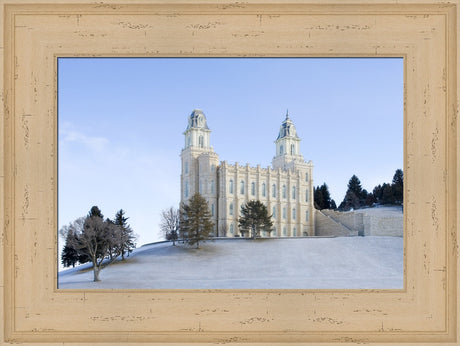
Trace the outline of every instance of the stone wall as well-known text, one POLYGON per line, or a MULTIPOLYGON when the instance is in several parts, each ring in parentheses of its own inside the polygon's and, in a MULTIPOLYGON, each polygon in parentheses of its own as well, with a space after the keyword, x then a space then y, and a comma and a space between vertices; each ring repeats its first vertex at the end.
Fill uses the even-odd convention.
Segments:
POLYGON ((403 236, 403 219, 402 214, 400 217, 396 216, 387 216, 366 215, 364 218, 364 236, 403 236))
POLYGON ((348 212, 339 212, 334 210, 324 209, 321 211, 326 215, 330 217, 337 222, 343 224, 348 228, 355 231, 360 235, 364 235, 364 226, 363 215, 362 213, 348 212))
POLYGON ((316 230, 315 234, 321 236, 342 236, 353 235, 376 236, 403 236, 403 213, 395 211, 391 208, 368 209, 364 209, 348 212, 340 212, 332 210, 325 210, 317 211, 316 230))
POLYGON ((354 230, 348 228, 342 224, 337 222, 327 215, 322 212, 323 211, 316 210, 315 217, 316 215, 315 226, 315 236, 353 236, 358 235, 358 232, 354 230))

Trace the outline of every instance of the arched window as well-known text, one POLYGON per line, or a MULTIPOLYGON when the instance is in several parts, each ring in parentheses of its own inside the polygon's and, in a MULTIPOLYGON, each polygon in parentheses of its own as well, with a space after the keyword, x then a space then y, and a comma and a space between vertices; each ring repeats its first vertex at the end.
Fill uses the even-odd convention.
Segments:
POLYGON ((294 144, 291 144, 291 155, 294 155, 295 153, 295 148, 294 144))
POLYGON ((276 186, 274 183, 272 186, 272 197, 276 197, 276 186))
POLYGON ((229 215, 233 216, 234 214, 234 210, 233 203, 231 203, 229 207, 229 215))
POLYGON ((214 194, 214 188, 215 190, 214 185, 214 180, 212 180, 211 183, 211 193, 214 194))
POLYGON ((306 211, 305 216, 305 221, 309 221, 309 211, 306 211))
POLYGON ((211 206, 211 216, 214 216, 215 211, 215 207, 213 203, 211 206))
POLYGON ((309 200, 308 194, 309 195, 308 191, 309 193, 308 189, 306 189, 305 194, 305 201, 308 202, 309 200))
POLYGON ((272 216, 275 220, 276 218, 276 207, 273 207, 272 210, 272 216))
POLYGON ((245 184, 243 180, 240 182, 240 193, 243 194, 244 194, 245 184))
POLYGON ((297 187, 293 186, 292 191, 292 199, 294 199, 295 201, 296 197, 296 188, 297 187))
POLYGON ((189 170, 189 166, 188 162, 185 162, 185 174, 187 174, 189 170))
POLYGON ((233 234, 234 232, 234 227, 232 223, 230 226, 230 234, 233 234))
POLYGON ((253 181, 251 184, 251 193, 254 197, 255 193, 255 184, 253 181))
POLYGON ((229 183, 229 193, 232 194, 233 194, 233 180, 230 180, 229 183))
POLYGON ((282 194, 283 198, 286 198, 286 185, 283 185, 282 190, 282 194))
POLYGON ((286 219, 286 209, 287 208, 283 207, 283 219, 286 219))
POLYGON ((297 209, 293 208, 292 213, 292 219, 295 220, 296 218, 296 210, 297 209))
POLYGON ((266 195, 266 186, 264 182, 262 185, 262 196, 265 197, 266 195))
POLYGON ((202 148, 204 147, 204 140, 202 135, 200 135, 199 138, 199 147, 202 148))
POLYGON ((185 184, 185 197, 188 198, 189 192, 189 188, 188 181, 186 181, 185 184))
POLYGON ((283 155, 283 145, 280 145, 280 155, 283 155))

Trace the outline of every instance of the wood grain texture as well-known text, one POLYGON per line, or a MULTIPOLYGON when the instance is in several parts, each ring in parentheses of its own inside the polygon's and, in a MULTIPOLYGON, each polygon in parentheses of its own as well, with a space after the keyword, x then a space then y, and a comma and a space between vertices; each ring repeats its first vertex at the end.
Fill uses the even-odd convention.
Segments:
POLYGON ((364 1, 344 1, 338 5, 331 1, 296 2, 256 1, 211 4, 198 1, 143 1, 129 5, 123 2, 25 1, 2 1, 0 6, 3 34, 0 38, 4 61, 0 68, 4 81, 1 101, 5 107, 0 121, 2 137, 0 187, 2 198, 0 214, 3 223, 0 289, 3 298, 1 339, 4 344, 11 342, 43 345, 55 343, 76 345, 80 343, 164 344, 213 343, 249 344, 288 343, 334 345, 366 343, 419 345, 423 343, 457 345, 458 317, 458 188, 458 65, 459 1, 437 2, 404 0, 400 2, 364 1), (402 290, 57 290, 57 83, 56 75, 57 57, 88 57, 117 56, 176 57, 216 56, 251 57, 265 56, 284 57, 403 57, 405 66, 404 125, 405 216, 404 223, 405 282, 402 290))

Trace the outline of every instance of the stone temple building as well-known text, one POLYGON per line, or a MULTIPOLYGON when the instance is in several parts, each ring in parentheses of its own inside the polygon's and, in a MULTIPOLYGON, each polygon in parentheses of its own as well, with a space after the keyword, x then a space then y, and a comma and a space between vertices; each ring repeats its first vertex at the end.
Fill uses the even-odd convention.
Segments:
POLYGON ((278 136, 276 140, 276 152, 272 162, 272 167, 262 168, 258 164, 255 168, 248 165, 230 164, 225 161, 219 161, 218 154, 214 152, 210 140, 210 131, 204 114, 201 110, 195 109, 188 118, 188 124, 184 133, 185 141, 181 154, 182 167, 181 174, 181 202, 186 202, 197 191, 207 200, 215 227, 214 232, 215 236, 226 237, 243 236, 238 227, 238 219, 241 214, 241 205, 251 200, 259 200, 265 204, 272 215, 274 229, 269 235, 262 232, 261 237, 282 237, 315 236, 315 213, 313 197, 313 181, 312 177, 313 165, 311 161, 306 162, 300 152, 300 139, 297 134, 295 126, 287 113, 285 118, 280 127, 278 136))

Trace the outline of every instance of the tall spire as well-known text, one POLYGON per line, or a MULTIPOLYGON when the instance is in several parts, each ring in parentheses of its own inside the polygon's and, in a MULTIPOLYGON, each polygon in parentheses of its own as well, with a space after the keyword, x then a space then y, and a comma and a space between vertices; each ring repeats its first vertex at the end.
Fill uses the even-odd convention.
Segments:
POLYGON ((289 118, 289 113, 287 108, 286 115, 286 120, 290 119, 289 118))

